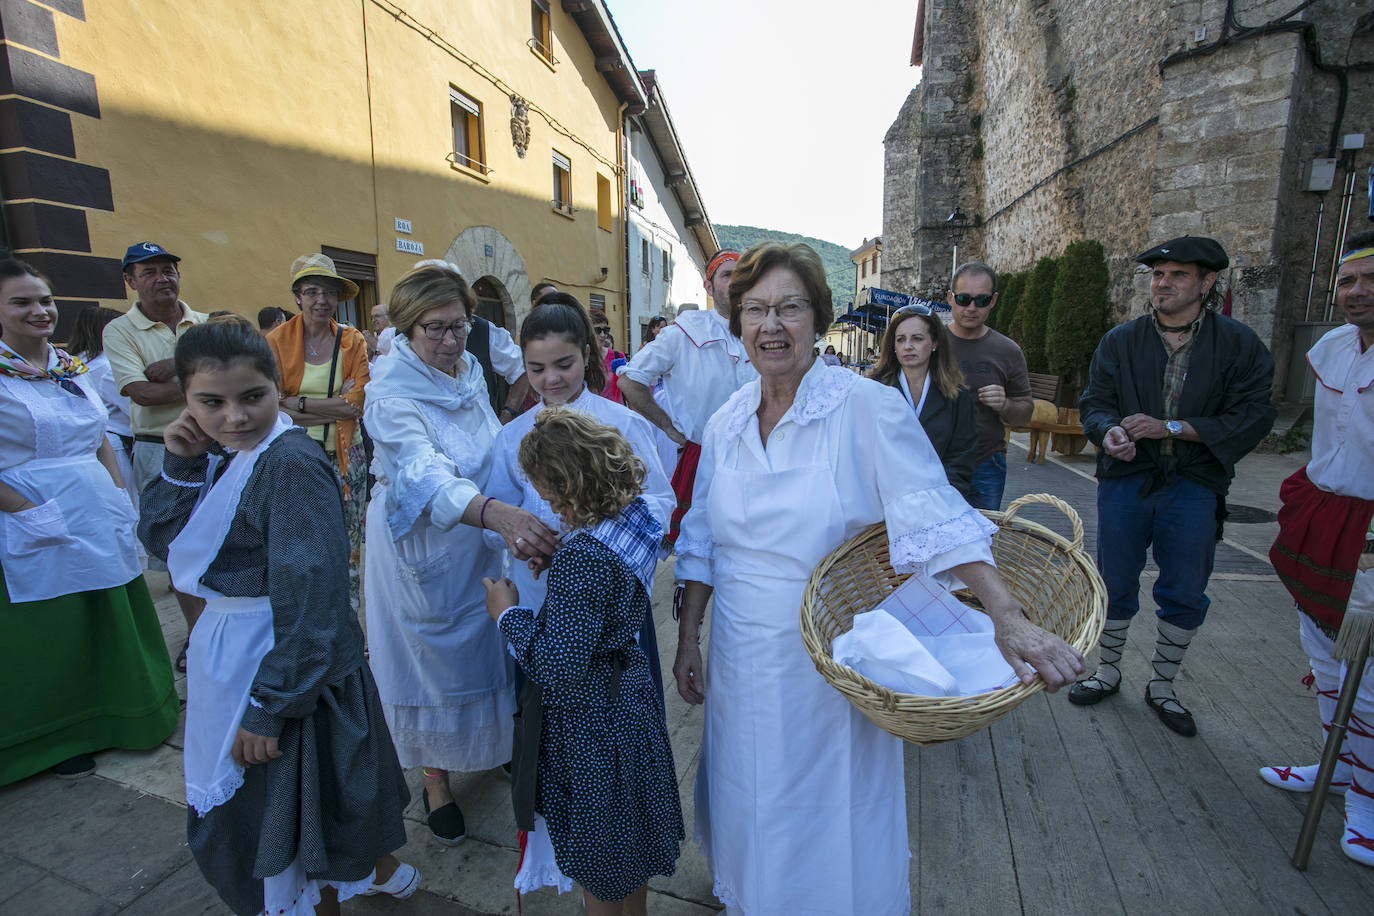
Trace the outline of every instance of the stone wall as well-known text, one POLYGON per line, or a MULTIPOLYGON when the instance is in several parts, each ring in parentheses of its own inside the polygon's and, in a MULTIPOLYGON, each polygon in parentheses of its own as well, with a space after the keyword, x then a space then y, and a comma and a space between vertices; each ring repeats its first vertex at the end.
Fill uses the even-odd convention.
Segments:
MULTIPOLYGON (((1337 79, 1317 67, 1301 36, 1292 31, 1246 32, 1294 9, 1292 0, 1236 0, 1224 43, 1225 0, 1157 0, 1128 5, 1112 0, 927 0, 923 77, 888 133, 884 225, 886 268, 910 283, 892 287, 938 295, 947 283, 952 236, 942 223, 956 205, 977 224, 959 237, 960 261, 979 256, 1003 271, 1025 268, 1082 237, 1102 241, 1112 273, 1112 298, 1120 321, 1146 305, 1148 280, 1132 259, 1148 245, 1184 233, 1215 235, 1232 255, 1232 314, 1252 326, 1273 349, 1278 363, 1274 393, 1284 395, 1295 327, 1306 318, 1319 209, 1325 200, 1312 311, 1320 319, 1340 206, 1340 185, 1325 197, 1302 190, 1309 160, 1327 155, 1338 107, 1337 79)), ((1374 32, 1353 33, 1359 16, 1369 12, 1368 0, 1318 0, 1292 20, 1311 22, 1322 61, 1352 65, 1340 133, 1368 133, 1369 147, 1350 158, 1358 177, 1350 232, 1366 228, 1365 174, 1374 156, 1374 32)))
POLYGON ((980 46, 984 49, 980 99, 986 155, 982 162, 986 256, 1007 271, 1028 268, 1041 256, 1057 256, 1074 240, 1093 237, 1103 244, 1113 276, 1113 299, 1120 313, 1129 312, 1133 254, 1146 247, 1156 117, 1159 104, 1160 78, 1156 62, 1162 53, 1164 14, 1157 4, 1124 5, 1114 0, 1019 0, 985 4, 980 21, 980 46))

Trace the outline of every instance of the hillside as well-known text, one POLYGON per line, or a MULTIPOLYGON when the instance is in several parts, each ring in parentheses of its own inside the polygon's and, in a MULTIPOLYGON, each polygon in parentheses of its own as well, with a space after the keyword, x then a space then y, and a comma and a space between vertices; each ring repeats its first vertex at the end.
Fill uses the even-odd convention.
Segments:
POLYGON ((836 314, 843 313, 853 298, 855 267, 849 258, 849 249, 841 245, 792 233, 754 227, 715 224, 715 229, 722 247, 736 247, 742 251, 760 242, 775 241, 787 244, 803 243, 809 245, 819 254, 825 267, 828 281, 832 294, 836 314))

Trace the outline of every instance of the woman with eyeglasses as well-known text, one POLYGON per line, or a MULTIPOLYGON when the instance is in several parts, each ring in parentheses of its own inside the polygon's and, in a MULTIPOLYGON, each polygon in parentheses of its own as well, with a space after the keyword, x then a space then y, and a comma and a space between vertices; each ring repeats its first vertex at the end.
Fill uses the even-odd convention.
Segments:
POLYGON ((1073 648, 1028 621, 991 566, 991 525, 950 486, 930 444, 897 391, 815 358, 814 343, 831 325, 834 310, 822 263, 808 246, 765 243, 747 251, 736 266, 728 288, 731 330, 740 337, 759 378, 742 386, 707 423, 692 502, 676 544, 678 577, 686 580, 674 674, 679 692, 689 704, 706 703, 697 789, 696 830, 713 873, 715 892, 731 913, 823 913, 901 916, 910 910, 902 741, 874 726, 818 674, 803 644, 797 622, 803 589, 816 564, 845 540, 875 522, 886 521, 893 566, 903 572, 969 586, 989 611, 1002 652, 1024 682, 1041 676, 1050 690, 1071 682, 1083 663, 1073 648), (708 663, 703 665, 697 635, 713 596, 708 663))
POLYGON ((134 531, 136 516, 105 433, 106 416, 95 376, 78 360, 48 343, 59 316, 48 281, 24 261, 0 260, 0 631, 0 668, 9 702, 0 724, 0 785, 7 785, 49 768, 57 777, 77 778, 95 771, 94 752, 113 747, 143 749, 158 746, 176 727, 179 707, 170 661, 153 602, 140 570, 134 531))
POLYGON ((913 410, 943 466, 950 484, 968 501, 973 501, 972 478, 977 442, 973 394, 966 387, 942 320, 926 305, 915 303, 893 312, 881 343, 877 364, 869 377, 899 390, 907 404, 913 410))
POLYGON ((370 660, 401 766, 424 768, 424 806, 430 831, 441 844, 455 845, 463 840, 466 826, 449 784, 449 771, 482 772, 510 761, 515 707, 513 664, 494 621, 486 614, 483 577, 501 578, 501 553, 484 546, 482 528, 497 532, 518 562, 552 554, 558 545, 554 531, 529 512, 485 495, 494 442, 501 427, 491 407, 481 366, 465 347, 476 298, 457 271, 432 264, 411 270, 400 279, 389 297, 388 316, 396 332, 391 353, 378 361, 363 417, 373 441, 377 481, 367 513, 366 613, 370 660))
POLYGON ((350 599, 355 612, 359 605, 359 567, 362 544, 367 481, 367 466, 359 423, 369 378, 367 342, 360 330, 340 324, 335 317, 340 301, 358 297, 359 287, 337 273, 333 260, 322 254, 307 254, 296 259, 291 266, 291 287, 301 313, 273 329, 266 336, 281 373, 280 409, 319 443, 344 480, 344 514, 350 542, 350 599))

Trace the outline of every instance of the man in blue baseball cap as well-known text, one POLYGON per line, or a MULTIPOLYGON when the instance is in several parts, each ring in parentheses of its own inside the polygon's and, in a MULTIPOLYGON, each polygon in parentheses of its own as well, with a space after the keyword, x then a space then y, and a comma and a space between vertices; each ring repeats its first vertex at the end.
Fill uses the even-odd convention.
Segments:
POLYGON ((1154 246, 1136 257, 1150 272, 1150 313, 1108 331, 1094 354, 1080 406, 1084 431, 1097 447, 1098 509, 1097 563, 1107 589, 1107 621, 1099 643, 1099 668, 1070 689, 1070 703, 1089 706, 1119 692, 1122 677, 1119 665, 1131 620, 1139 608, 1139 579, 1150 547, 1160 571, 1152 593, 1157 605, 1157 632, 1151 676, 1143 698, 1166 727, 1183 736, 1196 735, 1195 719, 1174 695, 1173 682, 1188 646, 1211 604, 1206 594, 1235 465, 1267 435, 1277 414, 1270 402, 1274 363, 1268 350, 1250 327, 1216 312, 1218 274, 1230 264, 1224 248, 1212 238, 1184 236, 1154 246))
MULTIPOLYGON (((104 330, 103 343, 117 389, 130 398, 130 418, 135 441, 131 459, 135 487, 141 492, 149 482, 160 475, 164 451, 162 430, 181 414, 185 399, 175 378, 172 359, 179 334, 195 324, 207 320, 207 315, 194 311, 179 298, 180 286, 179 257, 154 242, 146 241, 129 246, 122 261, 124 280, 138 298, 122 316, 111 321, 104 330)), ((176 592, 189 632, 204 605, 202 600, 176 592)), ((177 659, 178 670, 185 671, 185 649, 177 659)), ((162 569, 161 562, 150 556, 149 568, 162 569)))

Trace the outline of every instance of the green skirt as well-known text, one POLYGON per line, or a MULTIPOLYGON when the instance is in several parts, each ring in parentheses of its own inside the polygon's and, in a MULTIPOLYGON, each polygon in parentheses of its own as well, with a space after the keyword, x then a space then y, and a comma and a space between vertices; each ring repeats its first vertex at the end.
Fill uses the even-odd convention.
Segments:
POLYGON ((92 753, 110 748, 143 749, 154 747, 167 738, 176 726, 180 708, 163 634, 146 584, 141 575, 122 587, 76 593, 43 601, 11 603, 0 568, 0 670, 7 696, 0 718, 0 786, 18 781, 81 753, 92 753))

